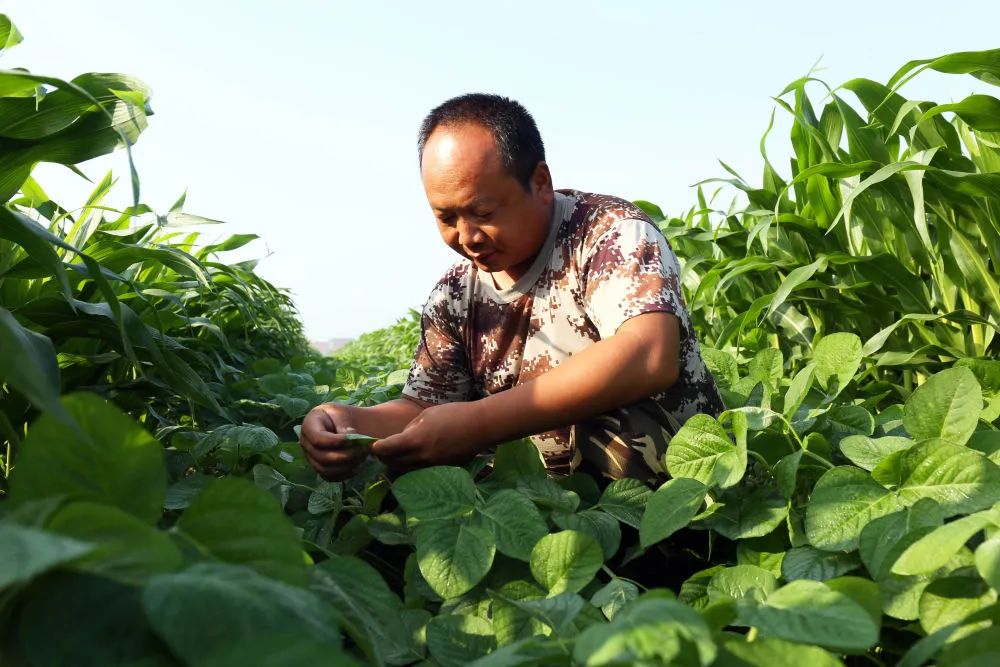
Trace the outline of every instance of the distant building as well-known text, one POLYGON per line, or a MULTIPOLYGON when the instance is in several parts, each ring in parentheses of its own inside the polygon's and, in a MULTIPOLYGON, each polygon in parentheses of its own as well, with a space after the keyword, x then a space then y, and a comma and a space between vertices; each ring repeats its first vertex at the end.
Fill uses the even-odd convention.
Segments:
POLYGON ((325 341, 310 341, 311 346, 319 353, 322 355, 328 355, 354 340, 353 338, 332 338, 325 341))

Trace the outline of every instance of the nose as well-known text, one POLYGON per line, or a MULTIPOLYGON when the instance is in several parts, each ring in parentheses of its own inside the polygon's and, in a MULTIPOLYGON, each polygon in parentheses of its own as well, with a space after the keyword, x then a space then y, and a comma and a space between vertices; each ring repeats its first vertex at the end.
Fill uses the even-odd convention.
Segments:
POLYGON ((459 235, 459 243, 466 248, 474 247, 481 244, 486 239, 485 235, 475 221, 469 218, 463 216, 458 220, 457 227, 459 235))

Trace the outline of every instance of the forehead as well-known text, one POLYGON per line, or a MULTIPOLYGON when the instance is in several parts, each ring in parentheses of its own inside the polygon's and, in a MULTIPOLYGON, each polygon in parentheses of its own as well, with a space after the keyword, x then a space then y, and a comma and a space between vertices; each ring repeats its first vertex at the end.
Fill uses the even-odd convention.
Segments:
POLYGON ((421 163, 421 175, 426 193, 435 205, 455 206, 474 198, 489 196, 496 190, 507 188, 506 180, 514 180, 504 169, 491 132, 485 127, 473 123, 454 126, 440 126, 433 131, 426 142, 421 163))

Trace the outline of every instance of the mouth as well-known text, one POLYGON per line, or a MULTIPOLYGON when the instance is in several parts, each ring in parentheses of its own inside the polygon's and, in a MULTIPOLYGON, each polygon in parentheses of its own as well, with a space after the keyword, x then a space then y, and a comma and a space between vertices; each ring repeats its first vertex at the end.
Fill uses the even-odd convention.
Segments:
POLYGON ((475 254, 471 254, 469 255, 472 260, 477 263, 482 264, 489 260, 495 253, 492 251, 488 251, 490 252, 486 252, 475 254))

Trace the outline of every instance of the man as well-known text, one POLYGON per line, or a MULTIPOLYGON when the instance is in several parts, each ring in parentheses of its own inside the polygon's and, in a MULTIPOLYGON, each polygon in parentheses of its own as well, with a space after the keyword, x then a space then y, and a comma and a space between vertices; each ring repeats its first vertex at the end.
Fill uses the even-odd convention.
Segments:
POLYGON ((394 471, 441 464, 461 464, 505 441, 531 435, 551 474, 566 474, 579 468, 614 478, 629 476, 649 480, 663 476, 662 457, 670 437, 689 416, 701 412, 717 415, 723 407, 713 379, 704 365, 680 291, 678 262, 662 233, 638 207, 620 198, 554 189, 541 138, 530 114, 517 102, 494 95, 471 94, 449 100, 432 111, 422 123, 418 144, 422 182, 443 241, 464 258, 451 267, 437 284, 423 309, 420 341, 401 399, 366 408, 333 404, 318 405, 304 420, 300 441, 312 466, 328 480, 342 480, 354 475, 368 451, 344 439, 344 433, 357 432, 381 438, 370 451, 394 471))

